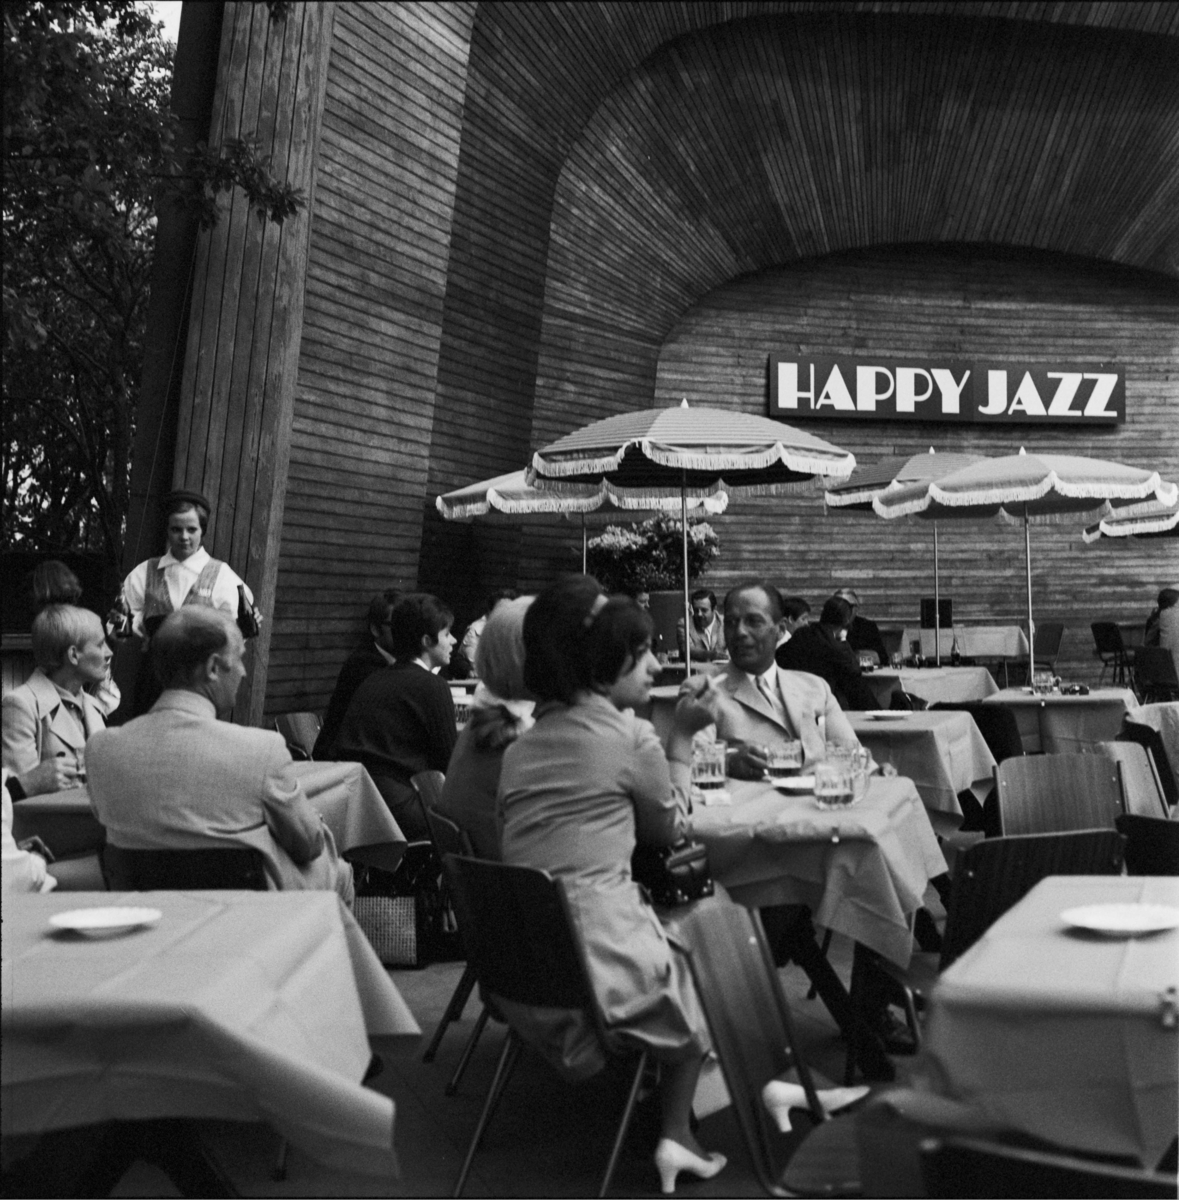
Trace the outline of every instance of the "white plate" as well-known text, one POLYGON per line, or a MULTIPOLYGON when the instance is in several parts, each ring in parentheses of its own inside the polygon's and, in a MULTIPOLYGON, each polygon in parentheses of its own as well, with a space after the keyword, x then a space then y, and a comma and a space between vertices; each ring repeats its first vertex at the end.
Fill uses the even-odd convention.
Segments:
POLYGON ((1179 908, 1161 905, 1126 903, 1111 903, 1078 907, 1061 912, 1061 919, 1069 926, 1116 937, 1126 937, 1179 927, 1179 908))
POLYGON ((906 719, 912 714, 908 711, 900 710, 868 710, 863 715, 872 720, 901 720, 906 719))
POLYGON ((156 908, 125 906, 111 906, 73 910, 56 914, 49 919, 50 925, 58 930, 66 930, 94 937, 110 936, 136 928, 154 925, 162 918, 162 912, 156 908))
POLYGON ((783 791, 809 793, 813 792, 815 779, 813 774, 792 776, 771 780, 771 784, 775 789, 783 791))

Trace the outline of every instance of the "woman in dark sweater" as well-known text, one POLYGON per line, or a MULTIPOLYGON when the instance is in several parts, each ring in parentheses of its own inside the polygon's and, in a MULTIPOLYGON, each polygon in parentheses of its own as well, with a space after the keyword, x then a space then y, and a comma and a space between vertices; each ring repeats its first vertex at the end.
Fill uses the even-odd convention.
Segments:
POLYGON ((457 738, 455 711, 449 687, 435 671, 448 663, 456 640, 451 632, 454 616, 435 596, 413 593, 402 598, 390 614, 390 641, 396 664, 378 669, 361 684, 352 699, 336 739, 336 757, 361 762, 369 772, 405 836, 411 840, 428 837, 428 830, 410 781, 417 772, 434 769, 445 772, 457 738))

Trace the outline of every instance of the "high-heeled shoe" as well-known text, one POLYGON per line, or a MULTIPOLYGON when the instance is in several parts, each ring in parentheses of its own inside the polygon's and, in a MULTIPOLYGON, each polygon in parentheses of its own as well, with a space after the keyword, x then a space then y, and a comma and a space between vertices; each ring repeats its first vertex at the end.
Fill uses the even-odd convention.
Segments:
POLYGON ((663 1194, 672 1194, 675 1190, 676 1179, 680 1171, 686 1171, 703 1179, 711 1178, 720 1172, 728 1162, 724 1154, 714 1153, 704 1158, 669 1138, 662 1138, 658 1143, 655 1154, 655 1164, 659 1174, 663 1194))
MULTIPOLYGON (((803 1087, 795 1083, 775 1079, 769 1081, 762 1090, 763 1105, 782 1133, 789 1133, 793 1127, 789 1114, 791 1109, 807 1109, 808 1105, 803 1087)), ((817 1097, 825 1112, 830 1114, 848 1107, 863 1098, 870 1090, 866 1085, 852 1087, 817 1089, 817 1097)))

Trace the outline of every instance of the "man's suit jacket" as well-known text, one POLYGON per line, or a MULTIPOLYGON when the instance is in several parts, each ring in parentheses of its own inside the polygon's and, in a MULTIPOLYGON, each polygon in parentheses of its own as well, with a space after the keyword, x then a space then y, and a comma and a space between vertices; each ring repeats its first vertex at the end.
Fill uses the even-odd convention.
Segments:
POLYGON ((87 736, 83 736, 74 719, 66 710, 58 689, 38 667, 25 683, 3 697, 3 765, 17 775, 24 774, 42 762, 61 755, 71 757, 81 772, 84 760, 82 756, 88 736, 105 728, 103 713, 93 698, 83 690, 79 694, 87 736))
MULTIPOLYGON (((723 621, 716 615, 710 625, 703 631, 698 630, 693 623, 690 632, 692 660, 706 661, 725 657, 726 653, 723 631, 723 621)), ((682 656, 685 652, 684 621, 682 617, 677 624, 677 644, 682 656)))
POLYGON ((717 723, 717 736, 724 739, 762 745, 778 745, 791 740, 801 740, 805 762, 810 763, 825 756, 825 742, 857 746, 858 740, 827 684, 818 676, 777 668, 778 686, 792 729, 788 729, 777 717, 772 706, 744 671, 730 663, 714 677, 722 689, 735 703, 730 705, 717 723))
POLYGON ((147 713, 119 727, 97 733, 87 748, 88 787, 92 808, 114 845, 127 849, 191 849, 232 845, 254 847, 262 853, 272 889, 335 889, 349 902, 352 894, 350 866, 338 860, 333 839, 291 771, 291 757, 280 734, 218 721, 211 701, 187 690, 166 690, 147 713))
POLYGON ((824 679, 831 688, 840 706, 845 709, 863 711, 880 707, 874 693, 865 681, 855 653, 846 642, 839 641, 830 629, 820 624, 811 624, 796 631, 789 641, 777 649, 776 658, 779 665, 787 670, 812 673, 824 679))
POLYGON ((857 614, 853 619, 848 631, 847 642, 854 652, 865 651, 875 651, 881 664, 887 664, 890 658, 884 645, 881 633, 876 623, 857 614))

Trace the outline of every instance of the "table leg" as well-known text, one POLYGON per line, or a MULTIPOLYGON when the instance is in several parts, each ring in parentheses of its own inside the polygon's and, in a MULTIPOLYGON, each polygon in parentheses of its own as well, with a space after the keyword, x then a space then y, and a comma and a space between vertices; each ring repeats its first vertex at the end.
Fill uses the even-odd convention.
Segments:
POLYGON ((853 1005, 847 991, 817 943, 809 909, 801 905, 778 905, 760 909, 761 920, 778 966, 792 960, 804 971, 855 1054, 865 1080, 886 1082, 894 1079, 895 1072, 879 1037, 853 1005))

